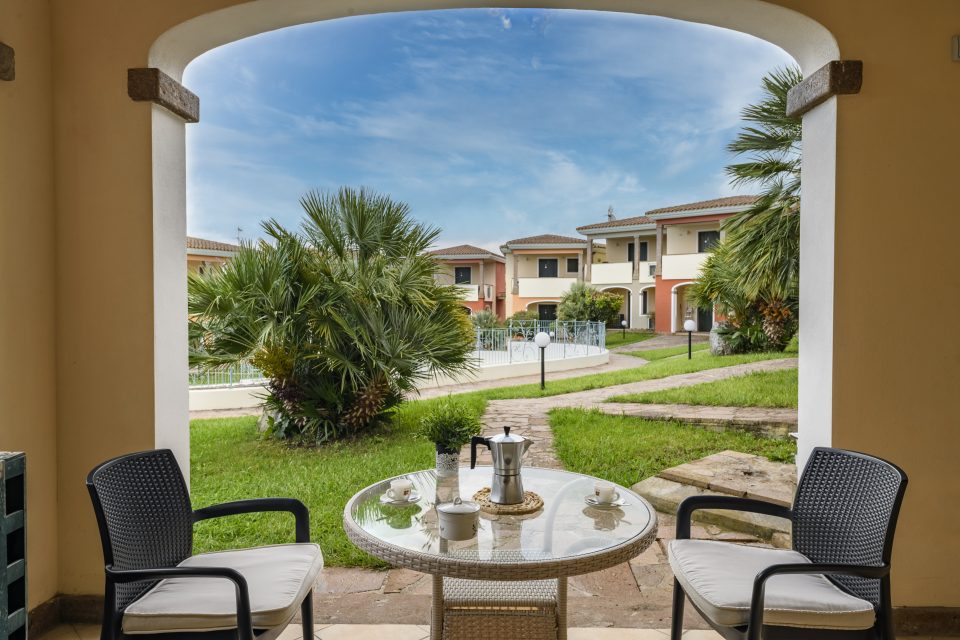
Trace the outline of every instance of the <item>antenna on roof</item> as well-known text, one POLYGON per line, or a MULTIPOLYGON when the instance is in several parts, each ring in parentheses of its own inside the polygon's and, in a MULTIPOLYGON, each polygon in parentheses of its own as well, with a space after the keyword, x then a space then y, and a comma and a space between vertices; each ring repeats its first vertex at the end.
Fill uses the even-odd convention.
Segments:
POLYGON ((614 213, 614 209, 612 205, 611 204, 608 208, 607 215, 608 221, 612 221, 616 220, 616 217, 614 213))

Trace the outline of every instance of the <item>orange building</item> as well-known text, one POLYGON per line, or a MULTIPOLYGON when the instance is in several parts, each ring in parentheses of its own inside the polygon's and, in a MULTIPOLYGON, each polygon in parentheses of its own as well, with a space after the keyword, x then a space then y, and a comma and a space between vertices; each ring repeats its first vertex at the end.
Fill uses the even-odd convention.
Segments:
POLYGON ((501 319, 506 318, 505 295, 505 258, 499 254, 471 245, 460 245, 436 250, 430 253, 443 265, 438 279, 445 284, 454 284, 463 290, 463 305, 471 314, 483 310, 488 310, 494 313, 501 319))

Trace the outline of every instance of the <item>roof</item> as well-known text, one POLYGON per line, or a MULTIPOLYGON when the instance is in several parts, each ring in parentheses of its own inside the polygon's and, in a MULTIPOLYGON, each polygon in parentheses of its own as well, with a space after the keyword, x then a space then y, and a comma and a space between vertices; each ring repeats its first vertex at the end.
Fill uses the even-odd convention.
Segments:
POLYGON ((199 238, 187 236, 186 243, 187 249, 230 252, 233 253, 239 251, 240 247, 237 245, 199 238))
POLYGON ((707 210, 727 207, 746 206, 752 205, 758 200, 759 196, 751 195, 746 195, 742 196, 735 196, 720 198, 678 205, 651 210, 646 212, 647 216, 660 214, 693 211, 707 210))
POLYGON ((502 258, 502 256, 494 252, 468 244, 454 246, 430 251, 431 255, 442 257, 477 256, 485 255, 493 258, 502 258))
POLYGON ((582 239, 552 234, 543 234, 539 235, 510 240, 505 243, 506 246, 515 245, 552 245, 581 244, 586 244, 586 240, 582 239))
POLYGON ((655 224, 656 221, 644 215, 618 219, 608 220, 603 222, 590 224, 578 227, 577 230, 581 232, 601 229, 625 227, 648 224, 655 224))

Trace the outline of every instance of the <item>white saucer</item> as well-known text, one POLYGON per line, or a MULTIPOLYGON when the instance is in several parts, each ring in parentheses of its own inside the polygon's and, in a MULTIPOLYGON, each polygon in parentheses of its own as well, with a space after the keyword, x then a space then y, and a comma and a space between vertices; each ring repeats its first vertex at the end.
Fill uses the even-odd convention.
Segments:
POLYGON ((383 504, 397 506, 403 506, 418 502, 421 496, 417 491, 411 491, 409 498, 400 500, 391 500, 386 493, 382 494, 379 501, 383 504))
POLYGON ((600 502, 593 493, 584 497, 584 502, 594 508, 605 509, 610 509, 628 505, 629 503, 625 501, 622 497, 619 497, 615 500, 609 503, 600 502))

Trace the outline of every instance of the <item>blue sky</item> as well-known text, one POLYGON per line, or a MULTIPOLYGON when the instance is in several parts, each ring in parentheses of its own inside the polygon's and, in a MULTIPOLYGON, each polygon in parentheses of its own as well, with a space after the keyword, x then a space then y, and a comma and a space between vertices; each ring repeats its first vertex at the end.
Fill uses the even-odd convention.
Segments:
POLYGON ((732 159, 723 149, 739 128, 739 109, 759 96, 759 81, 766 72, 793 62, 784 51, 759 39, 723 29, 653 17, 584 11, 476 9, 363 16, 293 27, 243 40, 208 52, 189 65, 183 82, 201 97, 201 123, 187 127, 188 233, 233 242, 240 226, 244 240, 260 236, 259 221, 271 216, 292 227, 300 220, 299 197, 308 190, 365 185, 408 203, 417 218, 442 228, 442 244, 470 243, 494 249, 508 239, 541 233, 577 235, 574 227, 603 219, 611 204, 619 217, 641 214, 650 208, 733 194, 722 169, 732 159))

